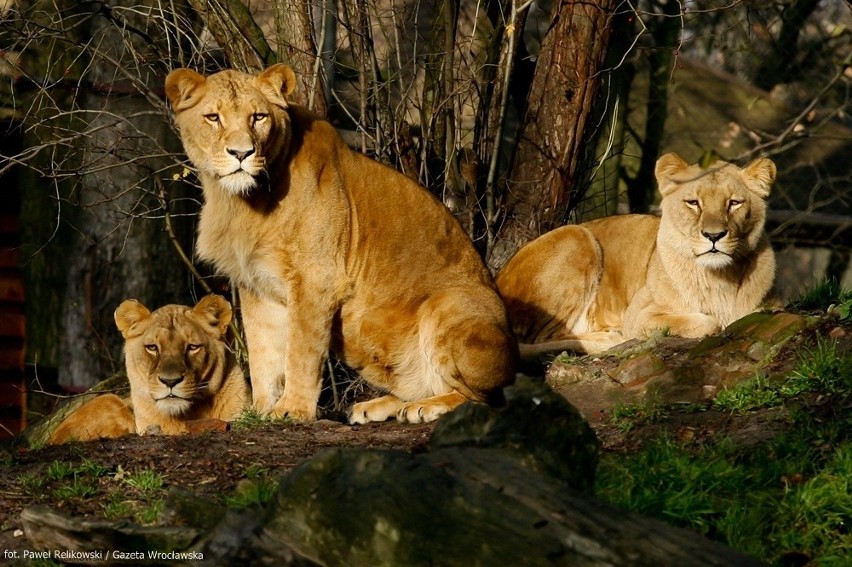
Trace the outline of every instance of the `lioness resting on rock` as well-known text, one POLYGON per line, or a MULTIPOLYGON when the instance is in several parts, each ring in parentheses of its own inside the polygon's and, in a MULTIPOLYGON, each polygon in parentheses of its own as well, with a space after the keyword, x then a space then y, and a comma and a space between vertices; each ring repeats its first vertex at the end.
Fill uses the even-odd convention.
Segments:
POLYGON ((330 348, 370 383, 390 394, 354 405, 349 418, 354 424, 393 418, 406 422, 429 422, 467 400, 481 401, 513 378, 517 347, 502 303, 488 271, 454 218, 433 196, 409 178, 348 148, 330 124, 287 100, 295 87, 294 71, 280 63, 254 75, 228 70, 206 77, 186 68, 169 73, 165 86, 187 156, 198 170, 204 194, 196 253, 211 262, 239 287, 255 406, 260 412, 302 420, 316 419, 322 368, 330 348))
POLYGON ((757 159, 742 169, 726 162, 705 169, 688 164, 672 152, 660 158, 655 169, 661 197, 662 216, 640 215, 614 216, 556 229, 523 246, 499 273, 495 281, 507 305, 514 330, 522 343, 559 342, 545 345, 523 344, 521 353, 528 354, 559 348, 589 353, 598 352, 632 338, 640 338, 659 328, 684 337, 699 337, 711 334, 759 308, 774 287, 775 257, 765 233, 766 201, 777 172, 774 163, 766 158, 757 159))
POLYGON ((151 312, 136 300, 126 300, 115 311, 115 323, 125 339, 126 370, 130 384, 130 401, 111 394, 100 395, 73 412, 52 434, 50 443, 61 443, 73 439, 80 441, 154 431, 165 434, 186 433, 188 422, 201 419, 234 420, 250 403, 251 397, 247 380, 224 340, 232 315, 231 305, 219 295, 207 295, 193 308, 181 305, 168 305, 151 312))

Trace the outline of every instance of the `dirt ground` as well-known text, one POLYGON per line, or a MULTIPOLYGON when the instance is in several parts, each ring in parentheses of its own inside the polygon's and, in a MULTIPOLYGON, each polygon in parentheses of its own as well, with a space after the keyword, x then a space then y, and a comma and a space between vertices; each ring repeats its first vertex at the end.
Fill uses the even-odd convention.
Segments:
POLYGON ((46 504, 63 513, 93 519, 103 517, 103 502, 97 498, 74 498, 52 501, 44 495, 27 495, 21 481, 29 474, 44 475, 47 467, 54 461, 63 461, 75 465, 85 462, 96 463, 112 472, 154 470, 163 475, 165 488, 180 487, 197 494, 219 499, 224 495, 233 493, 239 482, 246 478, 247 467, 263 468, 273 473, 282 475, 323 448, 335 446, 389 448, 415 452, 426 447, 433 425, 402 425, 394 422, 353 426, 326 420, 310 424, 275 423, 258 426, 247 431, 208 432, 183 436, 136 436, 110 440, 45 447, 40 449, 6 448, 0 450, 0 550, 22 550, 28 548, 25 538, 20 532, 20 512, 26 507, 37 503, 46 504))
MULTIPOLYGON (((36 504, 46 504, 65 514, 95 519, 104 517, 104 502, 99 497, 58 499, 45 491, 35 494, 24 486, 26 477, 43 477, 51 463, 62 461, 77 466, 84 462, 95 463, 108 471, 99 481, 108 482, 122 472, 153 470, 162 474, 165 489, 177 487, 221 502, 248 478, 249 469, 262 469, 275 479, 326 447, 367 447, 417 451, 427 450, 433 426, 401 424, 394 422, 354 426, 330 420, 321 420, 312 424, 277 422, 258 425, 246 430, 210 431, 182 436, 138 436, 33 449, 10 446, 0 447, 0 550, 21 550, 29 548, 18 517, 24 508, 36 504)), ((668 408, 658 420, 624 430, 609 420, 596 420, 592 423, 604 451, 628 452, 665 430, 684 443, 697 445, 724 435, 745 446, 761 443, 775 436, 786 423, 782 408, 770 408, 739 415, 713 410, 709 403, 704 411, 668 408)), ((831 397, 806 401, 812 411, 829 419, 834 412, 849 412, 848 401, 831 397), (848 407, 832 407, 838 403, 848 407)), ((789 349, 784 349, 772 363, 776 370, 788 369, 795 359, 796 347, 802 346, 794 342, 789 349)), ((810 341, 816 330, 810 330, 802 340, 810 341)))

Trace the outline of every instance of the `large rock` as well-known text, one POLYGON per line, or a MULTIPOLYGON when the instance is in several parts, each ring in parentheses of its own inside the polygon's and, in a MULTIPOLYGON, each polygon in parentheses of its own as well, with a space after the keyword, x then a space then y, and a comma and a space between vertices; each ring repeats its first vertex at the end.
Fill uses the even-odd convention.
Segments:
POLYGON ((733 323, 720 334, 700 339, 657 336, 645 341, 630 341, 599 356, 576 359, 556 359, 547 370, 546 381, 593 422, 608 418, 614 407, 648 401, 666 404, 681 402, 696 403, 713 399, 719 390, 755 376, 756 372, 768 363, 787 341, 808 324, 804 317, 786 312, 774 313, 759 312, 750 315, 733 323))

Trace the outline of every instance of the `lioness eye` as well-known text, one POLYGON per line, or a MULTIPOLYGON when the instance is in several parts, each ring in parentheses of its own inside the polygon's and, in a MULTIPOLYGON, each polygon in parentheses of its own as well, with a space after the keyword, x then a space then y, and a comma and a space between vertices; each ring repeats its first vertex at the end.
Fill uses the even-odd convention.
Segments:
POLYGON ((691 207, 696 208, 699 206, 699 201, 694 199, 689 199, 691 200, 686 200, 684 201, 687 205, 691 207))
POLYGON ((151 354, 157 354, 158 350, 158 348, 156 344, 149 344, 145 345, 145 350, 151 354))
POLYGON ((198 351, 201 347, 201 345, 197 344, 190 344, 188 345, 187 346, 187 352, 191 352, 190 353, 198 351))
POLYGON ((219 115, 214 113, 210 114, 207 114, 203 117, 209 122, 213 124, 218 124, 220 120, 219 115))
POLYGON ((742 204, 742 201, 733 199, 730 199, 728 203, 728 207, 729 209, 733 209, 737 207, 742 204))
POLYGON ((253 114, 252 119, 253 124, 257 124, 262 122, 266 120, 268 116, 267 114, 263 113, 257 113, 253 114))

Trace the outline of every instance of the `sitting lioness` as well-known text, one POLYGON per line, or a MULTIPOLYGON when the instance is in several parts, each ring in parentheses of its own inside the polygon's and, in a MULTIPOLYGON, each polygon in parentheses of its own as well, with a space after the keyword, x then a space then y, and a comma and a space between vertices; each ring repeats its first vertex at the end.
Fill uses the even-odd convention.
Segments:
POLYGON ((229 277, 239 287, 255 408, 261 412, 301 420, 316 420, 323 364, 330 350, 388 395, 353 405, 349 422, 363 423, 396 417, 401 422, 428 422, 468 400, 480 401, 513 379, 517 347, 503 305, 486 268, 460 226, 438 200, 409 178, 348 148, 330 124, 287 100, 296 85, 294 71, 279 63, 254 76, 229 69, 206 77, 186 68, 169 73, 165 85, 186 154, 198 170, 204 195, 196 252, 229 277))
POLYGON ((232 421, 249 405, 251 397, 247 380, 224 340, 232 315, 231 305, 219 295, 207 295, 193 308, 181 305, 168 305, 151 312, 136 300, 126 300, 115 311, 115 323, 125 339, 126 368, 130 387, 130 401, 111 394, 103 394, 86 403, 69 415, 51 435, 50 443, 61 443, 73 439, 79 441, 149 432, 168 434, 186 433, 189 421, 209 419, 232 421))
POLYGON ((774 288, 775 257, 765 233, 766 201, 777 172, 774 163, 766 158, 757 159, 743 169, 725 162, 706 169, 689 165, 673 152, 658 159, 655 172, 662 198, 662 216, 640 215, 612 216, 577 225, 565 226, 545 234, 521 248, 499 273, 495 281, 507 305, 515 332, 522 343, 558 342, 545 345, 522 344, 523 355, 559 348, 589 353, 600 352, 629 339, 645 337, 657 328, 685 337, 703 337, 758 309, 774 288))

